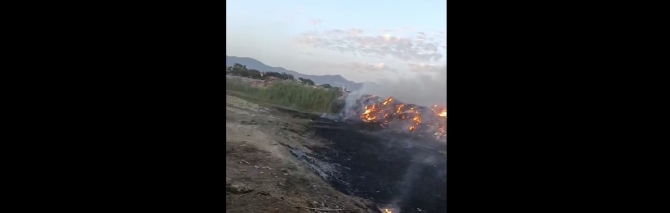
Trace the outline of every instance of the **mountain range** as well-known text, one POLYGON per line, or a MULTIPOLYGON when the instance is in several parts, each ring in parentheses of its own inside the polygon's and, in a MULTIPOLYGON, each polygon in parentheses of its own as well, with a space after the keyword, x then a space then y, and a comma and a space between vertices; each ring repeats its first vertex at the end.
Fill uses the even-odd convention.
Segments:
POLYGON ((269 66, 255 59, 247 57, 242 57, 230 56, 226 55, 226 67, 236 64, 246 65, 247 68, 257 70, 263 72, 271 71, 272 72, 284 73, 293 75, 296 78, 300 77, 310 79, 317 84, 329 84, 333 86, 345 86, 348 90, 353 91, 360 89, 363 85, 363 83, 359 83, 348 80, 340 75, 313 75, 303 74, 296 71, 290 70, 280 67, 275 67, 269 66))

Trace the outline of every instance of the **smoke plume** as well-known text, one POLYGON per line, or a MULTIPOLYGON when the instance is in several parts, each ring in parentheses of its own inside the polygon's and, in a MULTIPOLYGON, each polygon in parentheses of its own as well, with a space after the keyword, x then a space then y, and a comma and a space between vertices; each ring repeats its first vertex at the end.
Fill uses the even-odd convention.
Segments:
POLYGON ((352 105, 355 101, 363 95, 366 94, 376 95, 383 98, 389 97, 393 97, 397 100, 401 101, 405 103, 410 103, 424 106, 443 105, 447 103, 447 92, 446 85, 447 77, 446 66, 442 66, 435 74, 423 74, 416 77, 396 80, 382 80, 379 84, 365 83, 362 88, 348 95, 346 102, 347 108, 352 105))

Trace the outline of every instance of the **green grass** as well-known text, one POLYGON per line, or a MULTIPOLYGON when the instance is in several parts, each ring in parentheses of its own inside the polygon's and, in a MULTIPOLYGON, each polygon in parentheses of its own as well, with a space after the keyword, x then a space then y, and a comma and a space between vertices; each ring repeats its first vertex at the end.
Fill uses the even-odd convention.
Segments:
POLYGON ((315 112, 332 112, 333 104, 337 97, 337 92, 329 89, 313 88, 298 83, 290 82, 276 82, 267 87, 263 88, 252 87, 249 83, 238 80, 226 79, 226 89, 238 92, 255 99, 257 99, 281 106, 301 110, 315 112))

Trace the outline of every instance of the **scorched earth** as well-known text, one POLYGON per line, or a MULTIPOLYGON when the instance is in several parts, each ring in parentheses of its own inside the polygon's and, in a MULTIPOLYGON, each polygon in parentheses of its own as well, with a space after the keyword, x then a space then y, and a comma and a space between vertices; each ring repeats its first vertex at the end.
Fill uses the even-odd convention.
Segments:
POLYGON ((230 213, 275 212, 319 212, 327 211, 338 212, 379 212, 377 206, 371 201, 357 197, 346 195, 334 189, 305 164, 295 157, 297 153, 312 153, 310 147, 322 147, 321 141, 306 138, 297 133, 304 130, 305 126, 310 120, 306 118, 296 118, 272 108, 265 107, 230 95, 226 95, 226 212, 230 213))

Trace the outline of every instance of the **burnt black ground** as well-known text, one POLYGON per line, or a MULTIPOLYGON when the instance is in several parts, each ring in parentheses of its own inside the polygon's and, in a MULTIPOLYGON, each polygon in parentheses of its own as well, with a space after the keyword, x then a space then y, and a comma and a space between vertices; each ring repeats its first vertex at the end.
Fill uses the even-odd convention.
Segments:
POLYGON ((341 174, 337 177, 328 181, 336 188, 344 193, 370 199, 382 206, 392 204, 398 206, 402 212, 418 212, 417 207, 424 212, 446 212, 446 156, 440 150, 446 150, 445 142, 438 142, 431 139, 417 137, 412 135, 382 131, 373 123, 351 122, 344 122, 332 120, 309 114, 283 109, 279 109, 299 117, 313 119, 308 131, 317 137, 329 140, 327 148, 311 147, 315 154, 313 157, 329 163, 338 165, 338 169, 341 174))

